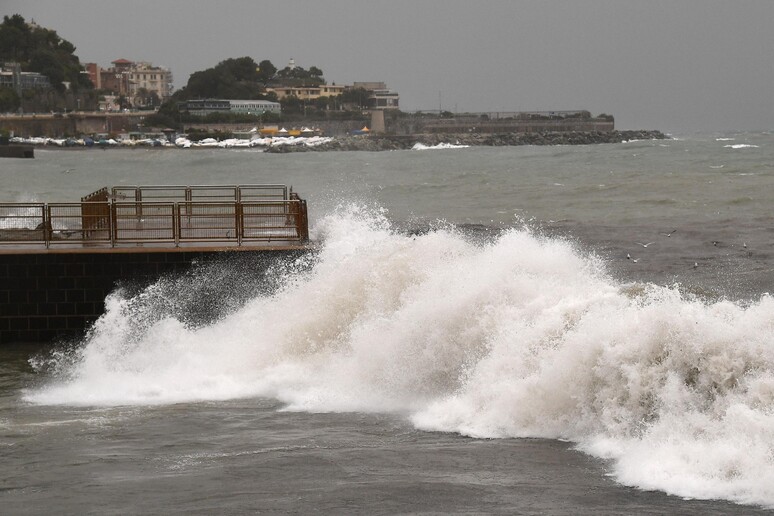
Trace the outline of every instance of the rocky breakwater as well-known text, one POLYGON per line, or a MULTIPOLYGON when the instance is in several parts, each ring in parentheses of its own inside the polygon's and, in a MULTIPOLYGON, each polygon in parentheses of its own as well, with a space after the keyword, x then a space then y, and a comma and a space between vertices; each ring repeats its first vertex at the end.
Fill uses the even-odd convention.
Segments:
POLYGON ((617 131, 602 132, 555 132, 491 134, 477 133, 445 134, 419 134, 406 136, 384 135, 363 135, 334 138, 327 142, 313 147, 285 145, 267 148, 266 152, 280 153, 314 151, 376 151, 412 149, 417 143, 429 147, 445 144, 472 146, 507 146, 530 145, 584 145, 610 143, 619 143, 623 141, 665 139, 669 139, 662 131, 648 130, 617 131))

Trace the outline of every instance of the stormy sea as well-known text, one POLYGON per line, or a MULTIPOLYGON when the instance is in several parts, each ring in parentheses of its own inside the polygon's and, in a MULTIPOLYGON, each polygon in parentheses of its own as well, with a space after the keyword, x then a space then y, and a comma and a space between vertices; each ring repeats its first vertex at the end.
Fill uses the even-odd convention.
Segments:
POLYGON ((0 167, 0 202, 71 202, 103 186, 287 183, 309 203, 312 250, 275 259, 232 258, 196 264, 184 274, 165 276, 141 291, 116 290, 105 299, 105 313, 81 339, 43 344, 0 342, 0 512, 7 514, 208 514, 271 513, 382 514, 402 513, 575 514, 762 514, 774 509, 774 172, 774 136, 770 133, 677 134, 670 139, 573 146, 463 147, 451 143, 390 152, 314 152, 274 154, 251 149, 36 149, 35 160, 5 160, 0 167), (215 304, 215 313, 203 318, 196 307, 215 304))

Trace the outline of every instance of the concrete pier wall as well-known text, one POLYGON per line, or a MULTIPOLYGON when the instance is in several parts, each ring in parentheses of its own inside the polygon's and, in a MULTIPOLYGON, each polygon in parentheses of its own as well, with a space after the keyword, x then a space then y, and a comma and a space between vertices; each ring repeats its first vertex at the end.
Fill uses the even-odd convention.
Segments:
POLYGON ((8 115, 0 117, 0 128, 4 129, 19 137, 38 137, 42 136, 53 137, 77 136, 97 133, 116 134, 137 131, 139 126, 144 123, 145 113, 74 113, 66 115, 37 114, 17 115, 8 115))
MULTIPOLYGON (((233 267, 235 273, 218 278, 218 288, 224 293, 256 277, 256 264, 264 268, 269 261, 294 252, 261 250, 255 251, 152 252, 70 253, 46 253, 0 254, 0 345, 19 342, 52 342, 80 337, 89 326, 104 312, 106 296, 119 287, 128 287, 134 290, 150 284, 165 274, 181 274, 190 272, 192 265, 227 263, 239 259, 242 269, 233 267)), ((217 296, 202 296, 202 304, 217 309, 217 296)))

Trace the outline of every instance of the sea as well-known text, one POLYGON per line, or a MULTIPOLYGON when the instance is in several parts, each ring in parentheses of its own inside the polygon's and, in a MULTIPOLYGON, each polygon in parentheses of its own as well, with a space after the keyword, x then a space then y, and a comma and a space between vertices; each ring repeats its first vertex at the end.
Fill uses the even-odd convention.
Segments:
POLYGON ((82 339, 41 344, 2 342, 0 354, 0 514, 764 514, 774 512, 774 152, 774 134, 767 132, 673 134, 671 139, 578 146, 463 147, 453 144, 397 151, 264 153, 257 149, 80 149, 36 148, 35 159, 0 161, 0 198, 5 202, 74 202, 102 186, 286 183, 308 201, 313 248, 306 253, 273 258, 261 267, 216 260, 131 293, 118 288, 105 299, 105 312, 82 339), (221 306, 217 317, 199 319, 192 307, 201 302, 221 306), (201 287, 231 277, 219 291, 201 287))

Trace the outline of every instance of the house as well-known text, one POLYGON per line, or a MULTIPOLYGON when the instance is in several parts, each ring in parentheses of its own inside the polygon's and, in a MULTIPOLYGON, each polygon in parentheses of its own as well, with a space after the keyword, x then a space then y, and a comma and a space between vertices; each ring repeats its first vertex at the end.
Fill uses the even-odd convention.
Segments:
POLYGON ((399 94, 388 89, 384 82, 354 82, 351 88, 358 89, 363 89, 369 91, 369 96, 365 101, 366 107, 373 109, 399 109, 399 94))
POLYGON ((152 106, 157 105, 166 100, 173 94, 173 76, 169 69, 155 66, 146 62, 135 62, 124 59, 118 59, 110 63, 114 66, 104 70, 95 63, 87 63, 85 67, 91 81, 97 90, 111 90, 114 95, 126 97, 133 106, 138 107, 152 106))
POLYGON ((284 99, 285 97, 294 96, 302 100, 313 100, 322 97, 328 97, 341 95, 347 87, 342 85, 330 84, 332 85, 324 85, 308 87, 277 86, 265 88, 267 93, 271 92, 275 93, 278 99, 284 99))

